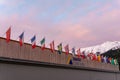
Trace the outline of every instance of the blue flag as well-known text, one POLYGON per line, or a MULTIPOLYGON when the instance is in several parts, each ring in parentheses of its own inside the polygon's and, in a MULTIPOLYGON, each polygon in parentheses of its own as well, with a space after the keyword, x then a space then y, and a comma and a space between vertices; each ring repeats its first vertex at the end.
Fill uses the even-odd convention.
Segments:
POLYGON ((73 46, 72 50, 72 54, 75 55, 75 48, 73 46))

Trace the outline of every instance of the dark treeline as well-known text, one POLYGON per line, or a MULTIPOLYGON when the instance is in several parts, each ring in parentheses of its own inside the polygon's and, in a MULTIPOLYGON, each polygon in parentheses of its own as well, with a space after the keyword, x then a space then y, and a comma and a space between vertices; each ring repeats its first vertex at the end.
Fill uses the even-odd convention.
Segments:
POLYGON ((117 50, 110 50, 107 52, 103 54, 102 55, 114 58, 119 59, 120 55, 120 49, 115 49, 117 50))

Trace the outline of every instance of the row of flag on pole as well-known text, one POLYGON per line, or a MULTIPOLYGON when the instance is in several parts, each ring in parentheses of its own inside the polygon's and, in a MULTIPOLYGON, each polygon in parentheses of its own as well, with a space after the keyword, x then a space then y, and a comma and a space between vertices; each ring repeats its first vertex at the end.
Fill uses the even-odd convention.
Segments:
MULTIPOLYGON (((90 60, 101 62, 109 63, 114 64, 118 64, 117 60, 115 59, 104 57, 99 54, 99 55, 91 53, 90 53, 87 55, 85 55, 85 53, 80 51, 80 48, 76 50, 75 51, 75 47, 72 48, 72 53, 75 57, 76 54, 78 57, 78 58, 82 58, 85 59, 86 58, 90 60)), ((11 36, 11 27, 9 27, 9 28, 6 32, 6 42, 9 43, 11 36)), ((24 32, 22 32, 19 36, 19 41, 21 48, 23 46, 24 42, 24 32)), ((36 48, 36 35, 34 35, 30 40, 32 45, 32 49, 36 48)), ((55 52, 55 48, 54 39, 50 44, 50 49, 53 54, 55 52)), ((44 50, 46 46, 45 45, 45 37, 40 41, 41 49, 44 50)), ((57 47, 58 50, 57 50, 60 55, 63 51, 62 43, 60 43, 57 47)), ((69 45, 67 44, 64 48, 64 49, 67 56, 70 52, 69 45)))
MULTIPOLYGON (((11 36, 11 27, 9 27, 9 28, 6 32, 6 42, 9 43, 11 36)), ((19 43, 21 47, 23 46, 24 42, 24 32, 22 32, 19 36, 19 43)), ((34 35, 30 40, 32 45, 32 49, 36 48, 36 35, 34 35)), ((40 41, 41 49, 44 50, 46 46, 45 45, 45 37, 40 41)), ((50 49, 52 53, 55 51, 55 47, 54 40, 50 43, 50 49)), ((57 46, 58 52, 60 55, 63 51, 62 43, 61 43, 57 46)), ((68 55, 70 51, 69 46, 69 44, 67 44, 64 48, 66 55, 68 55)), ((75 48, 72 48, 72 52, 75 56, 76 50, 75 52, 75 48)), ((80 56, 80 48, 77 52, 80 56)))

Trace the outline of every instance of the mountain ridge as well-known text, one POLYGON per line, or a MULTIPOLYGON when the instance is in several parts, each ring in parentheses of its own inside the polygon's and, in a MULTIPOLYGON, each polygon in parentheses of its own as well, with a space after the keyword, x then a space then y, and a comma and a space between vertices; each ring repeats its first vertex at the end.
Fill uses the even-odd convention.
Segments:
POLYGON ((83 48, 81 48, 81 52, 83 52, 84 50, 85 54, 87 54, 91 53, 91 52, 95 54, 95 53, 99 52, 101 54, 106 52, 112 49, 113 50, 115 50, 120 48, 120 41, 107 41, 99 45, 89 47, 83 48))

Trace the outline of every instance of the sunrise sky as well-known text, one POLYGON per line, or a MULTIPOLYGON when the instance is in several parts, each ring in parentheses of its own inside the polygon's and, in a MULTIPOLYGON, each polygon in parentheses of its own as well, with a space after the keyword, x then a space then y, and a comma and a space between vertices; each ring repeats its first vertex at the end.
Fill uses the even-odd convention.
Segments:
POLYGON ((0 36, 3 37, 3 35, 9 27, 11 24, 12 26, 12 35, 11 39, 12 39, 16 40, 19 35, 24 31, 25 31, 25 42, 29 43, 29 39, 33 37, 35 33, 37 37, 37 45, 44 36, 46 40, 47 47, 51 41, 54 40, 56 45, 58 45, 61 41, 63 44, 63 46, 69 43, 70 47, 75 47, 79 48, 83 47, 87 47, 95 45, 100 44, 106 41, 120 41, 120 0, 0 0, 0 36))

